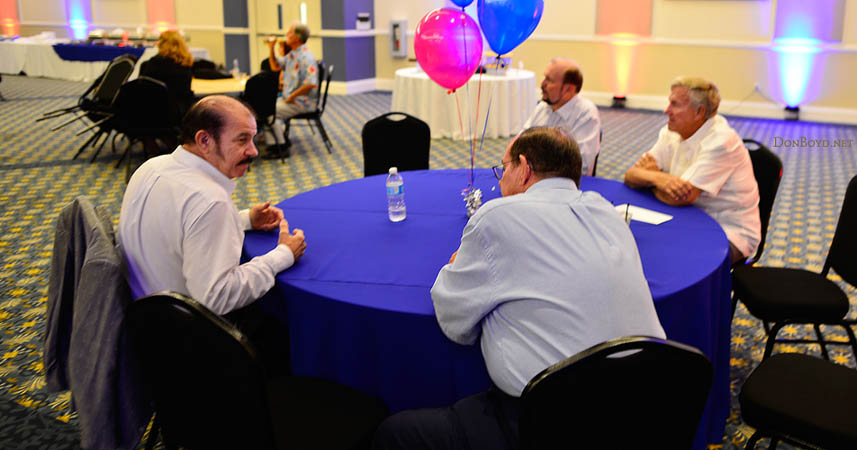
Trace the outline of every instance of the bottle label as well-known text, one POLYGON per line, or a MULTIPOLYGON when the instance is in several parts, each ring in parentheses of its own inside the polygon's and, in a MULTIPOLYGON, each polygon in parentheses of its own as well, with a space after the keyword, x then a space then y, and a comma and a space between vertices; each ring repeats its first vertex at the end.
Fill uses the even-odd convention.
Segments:
POLYGON ((404 185, 401 184, 397 185, 386 186, 387 193, 387 195, 394 196, 403 194, 403 186, 404 185))

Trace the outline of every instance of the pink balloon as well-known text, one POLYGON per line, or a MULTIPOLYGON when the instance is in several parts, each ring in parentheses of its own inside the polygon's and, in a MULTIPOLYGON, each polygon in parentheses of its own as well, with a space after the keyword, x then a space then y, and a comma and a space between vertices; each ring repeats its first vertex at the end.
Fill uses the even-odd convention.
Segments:
POLYGON ((483 43, 480 30, 476 22, 468 15, 462 11, 451 8, 441 8, 428 13, 417 25, 414 42, 416 57, 420 66, 433 81, 448 89, 457 89, 468 81, 479 65, 482 57, 483 43))

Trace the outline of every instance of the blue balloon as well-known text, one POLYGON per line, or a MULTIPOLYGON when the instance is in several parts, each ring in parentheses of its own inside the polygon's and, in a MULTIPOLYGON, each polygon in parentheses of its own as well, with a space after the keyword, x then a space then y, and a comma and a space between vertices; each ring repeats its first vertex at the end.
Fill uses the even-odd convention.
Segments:
POLYGON ((533 33, 541 18, 544 8, 544 0, 478 0, 478 18, 484 35, 491 49, 499 55, 504 55, 519 45, 533 33))
POLYGON ((453 3, 458 6, 464 8, 470 5, 473 1, 474 0, 452 0, 453 3))

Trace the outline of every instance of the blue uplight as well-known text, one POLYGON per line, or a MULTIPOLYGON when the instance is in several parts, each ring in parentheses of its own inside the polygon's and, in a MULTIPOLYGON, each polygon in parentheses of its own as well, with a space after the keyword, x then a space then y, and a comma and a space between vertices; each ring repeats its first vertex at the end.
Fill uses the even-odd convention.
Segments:
POLYGON ((778 59, 783 99, 787 106, 793 107, 797 106, 806 100, 807 89, 810 83, 814 65, 816 53, 820 51, 818 40, 806 38, 781 38, 774 42, 774 50, 778 55, 778 59))
POLYGON ((84 39, 87 37, 89 20, 91 17, 91 13, 89 1, 85 0, 66 0, 68 23, 74 39, 84 39))

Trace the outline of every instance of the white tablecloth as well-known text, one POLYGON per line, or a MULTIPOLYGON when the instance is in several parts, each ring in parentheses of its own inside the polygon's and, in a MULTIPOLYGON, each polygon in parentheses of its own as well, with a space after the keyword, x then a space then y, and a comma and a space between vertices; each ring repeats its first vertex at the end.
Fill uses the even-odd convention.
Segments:
POLYGON ((17 74, 23 70, 29 77, 41 77, 77 81, 91 81, 98 77, 106 68, 109 62, 105 61, 88 62, 78 61, 67 61, 60 58, 53 49, 53 43, 4 42, 0 42, 0 73, 17 74))
POLYGON ((476 74, 463 86, 454 93, 448 95, 447 90, 428 78, 427 74, 416 68, 396 70, 392 102, 392 111, 408 113, 428 123, 431 129, 432 138, 470 139, 472 135, 481 138, 487 112, 488 116, 485 137, 493 138, 513 136, 518 133, 533 111, 538 100, 534 73, 524 70, 508 69, 505 74, 482 74, 481 79, 481 100, 479 104, 479 120, 475 120, 479 91, 480 75, 476 74), (462 134, 456 102, 456 95, 461 109, 461 120, 465 126, 462 134))
MULTIPOLYGON (((54 42, 28 42, 19 40, 0 42, 0 73, 9 74, 18 74, 23 70, 28 76, 90 82, 96 79, 108 67, 109 61, 84 62, 80 61, 67 61, 60 58, 53 49, 54 42)), ((136 78, 139 68, 139 64, 157 54, 157 48, 151 47, 145 50, 139 61, 130 79, 136 78)), ((192 48, 191 52, 194 58, 211 58, 206 48, 192 48)), ((56 40, 58 44, 68 40, 56 40)))

